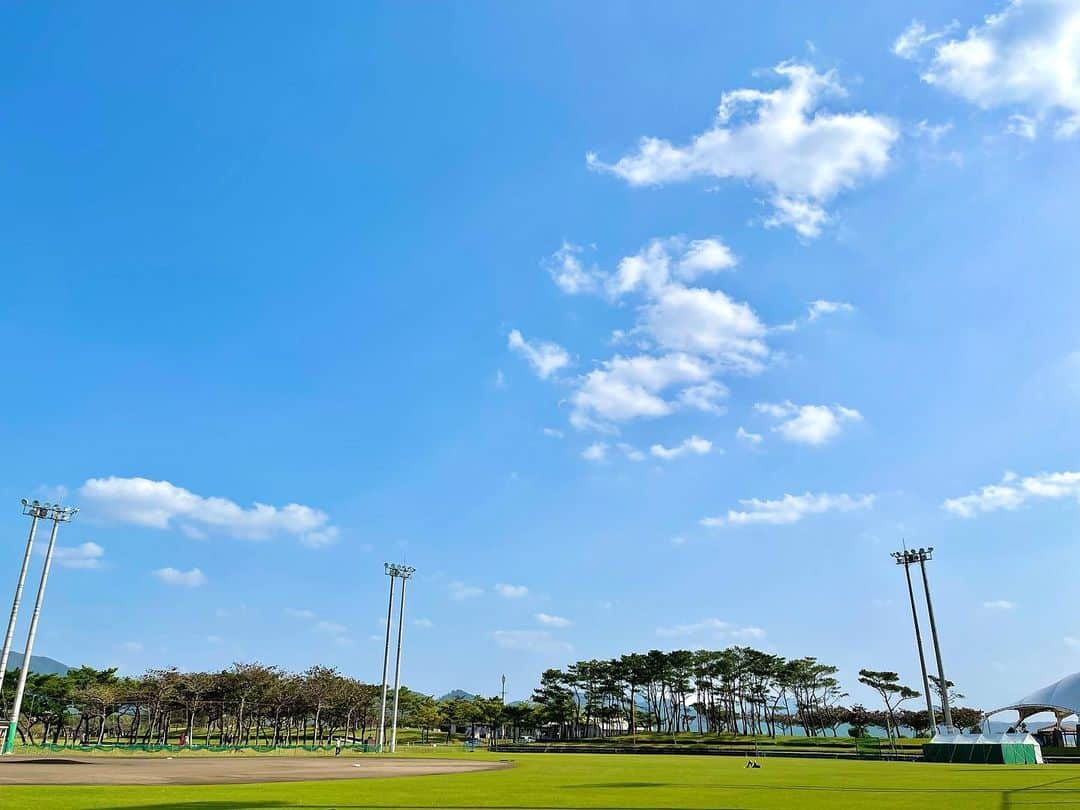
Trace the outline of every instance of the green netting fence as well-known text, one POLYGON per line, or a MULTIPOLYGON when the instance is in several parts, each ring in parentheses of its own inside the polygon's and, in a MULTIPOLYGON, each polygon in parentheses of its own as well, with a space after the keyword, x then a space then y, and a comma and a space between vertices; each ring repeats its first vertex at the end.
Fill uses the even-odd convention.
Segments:
MULTIPOLYGON (((305 744, 287 745, 213 745, 195 744, 185 745, 163 744, 134 744, 112 743, 90 744, 61 744, 41 743, 25 746, 34 749, 53 752, 78 751, 88 752, 95 751, 156 752, 171 752, 176 753, 190 751, 226 752, 245 751, 264 753, 290 750, 312 752, 336 751, 339 746, 332 744, 309 745, 305 744)), ((371 744, 350 744, 340 746, 341 750, 366 753, 378 751, 378 746, 371 744)))

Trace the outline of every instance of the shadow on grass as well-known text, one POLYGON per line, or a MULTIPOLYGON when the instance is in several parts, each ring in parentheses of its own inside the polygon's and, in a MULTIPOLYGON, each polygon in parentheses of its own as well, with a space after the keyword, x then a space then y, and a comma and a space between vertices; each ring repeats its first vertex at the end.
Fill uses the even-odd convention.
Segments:
POLYGON ((647 788, 668 787, 672 783, 652 782, 627 782, 594 783, 570 785, 563 786, 567 789, 607 789, 611 788, 615 789, 626 788, 647 788))
MULTIPOLYGON (((136 805, 121 805, 103 810, 259 810, 259 808, 288 808, 292 810, 431 810, 432 805, 399 805, 366 803, 361 805, 345 804, 305 804, 274 802, 245 802, 220 801, 216 802, 171 802, 136 805)), ((505 805, 486 805, 482 807, 454 806, 451 810, 626 810, 624 805, 607 807, 589 805, 588 809, 562 805, 558 807, 505 805)), ((698 808, 656 806, 647 810, 701 810, 698 808)), ((717 806, 711 810, 739 810, 738 808, 717 806)))

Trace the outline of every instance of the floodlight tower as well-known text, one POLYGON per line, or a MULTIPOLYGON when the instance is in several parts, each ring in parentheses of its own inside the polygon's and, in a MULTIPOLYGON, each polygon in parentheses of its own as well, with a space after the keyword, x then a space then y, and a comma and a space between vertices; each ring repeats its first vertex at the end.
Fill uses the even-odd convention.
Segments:
POLYGON ((24 556, 16 587, 10 616, 0 658, 0 695, 1 695, 16 626, 16 622, 35 537, 38 520, 47 516, 48 504, 41 504, 37 500, 31 501, 22 498, 22 508, 23 514, 32 517, 24 556))
POLYGON ((399 619, 394 684, 394 699, 390 751, 395 753, 398 718, 400 679, 400 672, 402 649, 406 587, 407 582, 414 572, 415 568, 404 565, 391 566, 397 577, 401 579, 401 594, 399 608, 399 619))
POLYGON ((394 593, 396 574, 392 572, 392 565, 384 562, 384 572, 390 579, 390 586, 384 652, 384 658, 382 672, 380 719, 377 737, 377 751, 382 752, 385 739, 385 725, 387 690, 388 661, 391 633, 394 593))
POLYGON ((929 588, 925 563, 932 559, 933 547, 920 548, 911 552, 914 560, 919 562, 921 570, 933 644, 935 653, 941 689, 942 709, 947 733, 953 731, 952 717, 948 700, 948 683, 944 672, 939 641, 929 588))
POLYGON ((913 561, 912 554, 906 548, 902 551, 890 553, 898 565, 904 566, 917 645, 921 674, 923 683, 930 727, 936 730, 937 724, 932 702, 932 696, 929 683, 920 628, 909 567, 913 561))
POLYGON ((12 752, 28 674, 47 581, 59 526, 63 522, 69 522, 79 510, 73 507, 65 507, 58 504, 44 504, 44 514, 38 516, 53 520, 53 525, 42 571, 41 578, 29 629, 10 719, 2 750, 3 755, 12 752))

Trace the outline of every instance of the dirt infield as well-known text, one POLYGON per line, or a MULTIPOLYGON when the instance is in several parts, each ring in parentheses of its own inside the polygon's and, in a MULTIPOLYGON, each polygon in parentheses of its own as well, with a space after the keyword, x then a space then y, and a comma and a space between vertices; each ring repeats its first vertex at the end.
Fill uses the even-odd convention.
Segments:
POLYGON ((509 764, 497 762, 437 759, 302 757, 209 757, 55 758, 15 757, 0 759, 0 785, 181 785, 226 784, 395 777, 461 773, 506 768, 509 764))

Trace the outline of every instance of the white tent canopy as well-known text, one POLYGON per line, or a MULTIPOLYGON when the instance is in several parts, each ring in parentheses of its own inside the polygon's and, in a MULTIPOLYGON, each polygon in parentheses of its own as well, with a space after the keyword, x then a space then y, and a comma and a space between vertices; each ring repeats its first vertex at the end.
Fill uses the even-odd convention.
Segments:
POLYGON ((986 717, 1004 711, 1014 710, 1019 712, 1021 722, 1027 717, 1043 712, 1052 712, 1059 719, 1075 714, 1080 714, 1080 673, 1074 673, 1034 692, 1019 701, 986 713, 986 717))

